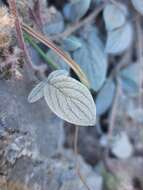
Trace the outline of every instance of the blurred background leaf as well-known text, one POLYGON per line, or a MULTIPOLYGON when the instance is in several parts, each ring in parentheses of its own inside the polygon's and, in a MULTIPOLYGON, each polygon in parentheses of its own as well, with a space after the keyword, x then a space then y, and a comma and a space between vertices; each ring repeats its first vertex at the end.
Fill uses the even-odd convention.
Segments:
POLYGON ((81 67, 86 74, 88 78, 92 89, 96 91, 98 91, 102 86, 106 78, 107 68, 107 63, 108 61, 106 53, 104 51, 104 46, 101 40, 97 34, 97 32, 95 28, 93 26, 87 33, 87 39, 81 39, 82 47, 75 51, 73 55, 74 59, 81 67))
POLYGON ((108 3, 105 7, 103 13, 103 15, 107 31, 110 31, 118 28, 125 24, 126 20, 127 11, 126 7, 122 4, 120 4, 120 6, 115 5, 111 3, 108 3))
POLYGON ((53 62, 61 69, 65 69, 65 70, 69 71, 69 66, 65 63, 66 62, 62 60, 56 53, 51 50, 48 50, 47 54, 48 56, 52 61, 53 62))
POLYGON ((91 0, 77 0, 73 1, 71 0, 71 2, 65 5, 63 11, 64 15, 66 19, 73 22, 78 20, 84 16, 88 10, 91 2, 91 0))
POLYGON ((115 91, 116 87, 114 81, 111 79, 107 79, 105 83, 102 88, 97 95, 95 102, 96 102, 97 114, 99 116, 106 112, 112 105, 113 99, 114 99, 115 91))
POLYGON ((119 54, 126 50, 126 49, 130 47, 131 43, 133 40, 133 29, 131 24, 130 23, 126 23, 126 24, 114 30, 108 32, 107 35, 106 47, 105 48, 107 53, 112 54, 119 54))
POLYGON ((133 63, 135 64, 132 64, 128 66, 121 70, 119 75, 121 76, 121 81, 123 90, 130 96, 134 96, 138 94, 139 92, 139 82, 140 78, 139 80, 140 65, 137 63, 133 63))
POLYGON ((82 45, 82 44, 78 38, 74 36, 71 36, 63 40, 62 44, 62 48, 66 51, 71 51, 71 52, 76 50, 79 49, 82 45))

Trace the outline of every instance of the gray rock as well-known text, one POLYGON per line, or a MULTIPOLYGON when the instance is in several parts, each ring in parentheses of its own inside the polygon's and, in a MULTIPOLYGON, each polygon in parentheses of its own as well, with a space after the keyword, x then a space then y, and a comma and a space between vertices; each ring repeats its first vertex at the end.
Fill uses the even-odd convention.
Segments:
MULTIPOLYGON (((24 79, 22 80, 10 82, 6 81, 0 81, 0 112, 2 116, 4 112, 4 117, 2 118, 3 136, 0 140, 0 172, 2 176, 6 176, 6 182, 11 190, 20 189, 25 189, 22 187, 28 186, 28 189, 33 190, 85 190, 85 187, 77 175, 75 169, 75 155, 70 151, 63 149, 64 136, 63 127, 63 122, 50 111, 43 99, 33 104, 28 104, 27 97, 32 87, 32 83, 24 79)), ((81 173, 91 190, 102 190, 102 177, 94 172, 91 167, 84 162, 81 157, 78 157, 81 173)))
MULTIPOLYGON (((76 174, 75 169, 75 163, 74 156, 72 152, 65 151, 64 155, 57 156, 57 158, 49 159, 42 161, 35 161, 25 157, 19 158, 9 174, 8 180, 17 183, 17 182, 24 185, 28 186, 32 190, 40 190, 38 189, 47 190, 79 190, 85 190, 85 187, 76 174)), ((79 157, 79 161, 81 169, 81 173, 84 177, 86 182, 91 189, 92 190, 96 189, 97 190, 101 190, 102 186, 102 177, 93 172, 91 168, 79 157)))
MULTIPOLYGON (((19 131, 24 133, 24 132, 28 133, 29 137, 29 144, 31 141, 31 146, 36 148, 31 150, 41 157, 50 157, 56 153, 62 145, 64 140, 63 123, 63 121, 56 117, 50 110, 46 104, 44 100, 40 100, 40 101, 34 104, 29 104, 27 100, 28 95, 30 91, 32 88, 32 83, 26 81, 26 79, 23 79, 23 80, 7 82, 9 81, 0 81, 0 113, 5 113, 5 125, 7 130, 19 130, 19 131)), ((18 146, 22 145, 23 142, 19 142, 21 145, 18 146)))

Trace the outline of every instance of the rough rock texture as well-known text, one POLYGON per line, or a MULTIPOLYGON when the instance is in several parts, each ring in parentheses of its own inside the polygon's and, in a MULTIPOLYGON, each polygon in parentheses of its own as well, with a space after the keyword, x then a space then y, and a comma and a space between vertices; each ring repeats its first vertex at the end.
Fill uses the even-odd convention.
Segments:
MULTIPOLYGON (((63 121, 57 118, 49 109, 44 100, 42 100, 34 104, 29 104, 27 100, 27 97, 29 93, 32 88, 32 85, 25 81, 20 80, 16 82, 12 82, 0 81, 0 113, 1 123, 3 123, 3 127, 9 129, 22 131, 23 133, 26 132, 29 137, 29 143, 33 147, 32 150, 33 153, 40 154, 41 157, 49 157, 55 153, 62 144, 63 138, 63 121)), ((22 143, 18 143, 20 147, 22 143)))
MULTIPOLYGON (((63 146, 64 138, 63 121, 56 117, 49 109, 44 100, 41 100, 33 104, 29 104, 27 100, 27 96, 35 83, 29 82, 25 79, 21 80, 8 82, 0 80, 0 189, 5 190, 23 190, 24 186, 28 186, 28 189, 35 190, 85 190, 85 186, 81 182, 75 171, 75 157, 72 152, 64 149, 63 146)), ((102 184, 102 177, 98 175, 80 158, 81 172, 91 189, 101 190, 102 184)))
MULTIPOLYGON (((60 155, 55 158, 43 160, 36 161, 29 158, 25 157, 18 159, 16 163, 11 171, 8 177, 9 181, 16 182, 18 181, 20 184, 24 184, 30 188, 30 189, 39 190, 39 189, 46 190, 76 190, 74 189, 80 190, 84 190, 85 188, 78 177, 76 176, 75 169, 74 159, 71 160, 69 157, 75 158, 74 157, 72 152, 70 152, 66 151, 66 155, 60 155)), ((100 190, 102 185, 102 178, 93 172, 89 166, 87 166, 80 158, 82 168, 81 172, 84 177, 85 177, 86 181, 91 188, 91 190, 94 189, 100 190)))

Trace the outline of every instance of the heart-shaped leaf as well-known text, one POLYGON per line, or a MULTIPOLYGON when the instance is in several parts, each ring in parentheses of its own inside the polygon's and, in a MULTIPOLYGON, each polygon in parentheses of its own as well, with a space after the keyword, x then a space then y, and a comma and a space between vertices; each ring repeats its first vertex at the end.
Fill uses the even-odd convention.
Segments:
POLYGON ((47 83, 44 88, 44 96, 47 103, 50 108, 56 115, 65 120, 71 123, 82 126, 90 126, 95 125, 96 119, 96 109, 94 101, 90 92, 87 87, 86 88, 83 84, 76 80, 66 75, 60 74, 61 71, 53 71, 49 76, 47 80, 47 83))

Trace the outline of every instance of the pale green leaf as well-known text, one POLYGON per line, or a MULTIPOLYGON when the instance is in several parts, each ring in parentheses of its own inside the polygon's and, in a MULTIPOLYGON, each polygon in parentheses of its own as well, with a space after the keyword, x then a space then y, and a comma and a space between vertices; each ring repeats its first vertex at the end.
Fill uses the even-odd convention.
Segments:
POLYGON ((52 72, 48 78, 46 86, 44 88, 44 96, 47 103, 51 110, 58 116, 64 120, 77 125, 84 126, 90 126, 95 125, 96 119, 96 108, 91 94, 87 87, 86 88, 83 84, 76 80, 66 75, 57 75, 59 74, 57 73, 61 71, 56 71, 57 72, 52 72))

